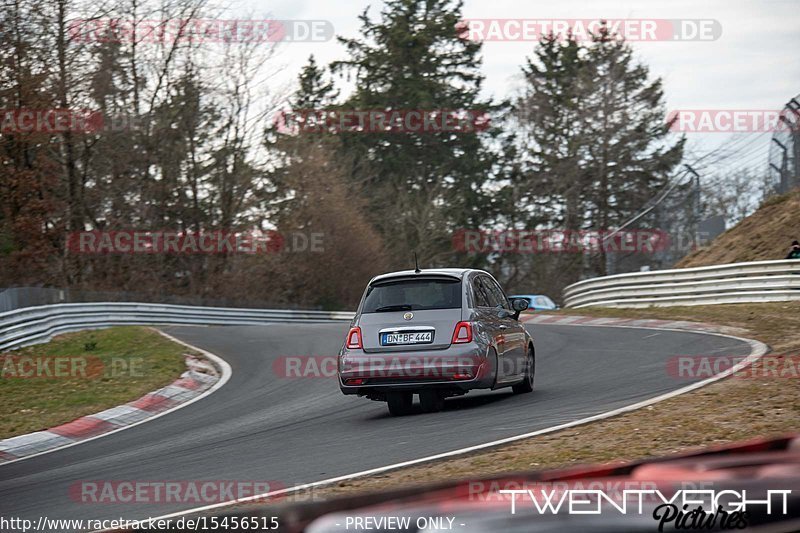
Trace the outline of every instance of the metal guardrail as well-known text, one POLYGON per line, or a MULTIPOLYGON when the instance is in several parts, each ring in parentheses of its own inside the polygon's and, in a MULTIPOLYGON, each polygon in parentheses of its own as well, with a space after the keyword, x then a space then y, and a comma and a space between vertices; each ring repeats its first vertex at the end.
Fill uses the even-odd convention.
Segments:
MULTIPOLYGON (((618 307, 640 307, 800 300, 800 260, 781 260, 730 264, 692 268, 622 274, 591 279, 572 284, 565 289, 565 307, 574 308, 593 306, 618 307)), ((120 302, 54 304, 23 308, 0 313, 0 351, 7 350, 49 341, 53 336, 61 333, 120 325, 240 325, 278 323, 320 323, 332 321, 350 321, 353 317, 353 312, 337 312, 211 307, 165 304, 120 302)))
POLYGON ((584 280, 566 287, 564 291, 565 307, 574 308, 594 306, 636 308, 634 307, 706 305, 733 303, 800 300, 800 260, 780 260, 728 264, 701 267, 621 274, 584 280))
POLYGON ((56 304, 31 307, 0 313, 0 351, 7 350, 49 341, 53 336, 61 333, 120 325, 241 325, 279 323, 319 323, 333 321, 349 321, 354 317, 352 312, 336 312, 207 307, 161 304, 120 302, 84 303, 56 304))
MULTIPOLYGON (((245 299, 217 298, 206 295, 186 295, 129 291, 91 290, 71 288, 61 288, 26 286, 14 286, 16 287, 0 288, 0 313, 22 308, 55 304, 75 303, 136 302, 190 306, 259 309, 288 309, 297 310, 302 308, 294 307, 284 302, 259 301, 251 298, 245 299)), ((318 307, 310 310, 319 310, 318 307)))

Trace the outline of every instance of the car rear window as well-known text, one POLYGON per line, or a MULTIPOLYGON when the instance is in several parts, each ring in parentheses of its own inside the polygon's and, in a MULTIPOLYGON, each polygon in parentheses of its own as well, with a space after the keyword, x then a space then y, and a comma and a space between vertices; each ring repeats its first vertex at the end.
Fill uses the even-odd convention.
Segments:
POLYGON ((372 285, 368 288, 362 309, 362 313, 388 312, 392 311, 461 308, 461 281, 454 279, 413 279, 379 282, 372 285))

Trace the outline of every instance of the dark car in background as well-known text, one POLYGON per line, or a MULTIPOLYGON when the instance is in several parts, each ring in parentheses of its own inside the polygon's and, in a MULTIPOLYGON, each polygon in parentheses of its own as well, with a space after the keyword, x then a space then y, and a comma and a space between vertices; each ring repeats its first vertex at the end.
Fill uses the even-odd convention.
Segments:
POLYGON ((339 355, 338 370, 340 390, 347 395, 356 395, 379 401, 386 401, 391 415, 402 415, 411 412, 414 394, 418 394, 423 412, 441 411, 446 397, 461 395, 473 389, 496 389, 511 386, 516 394, 532 391, 535 371, 535 353, 533 339, 518 320, 519 314, 529 306, 525 299, 509 299, 497 281, 485 271, 469 269, 427 269, 389 273, 375 277, 368 284, 339 355))

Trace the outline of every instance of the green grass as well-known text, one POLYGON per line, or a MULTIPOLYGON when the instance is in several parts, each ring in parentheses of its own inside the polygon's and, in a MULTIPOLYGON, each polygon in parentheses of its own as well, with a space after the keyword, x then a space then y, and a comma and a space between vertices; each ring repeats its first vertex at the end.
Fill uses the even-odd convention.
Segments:
POLYGON ((0 354, 0 439, 45 429, 134 400, 173 381, 186 369, 183 354, 190 352, 187 348, 171 341, 147 328, 130 326, 60 335, 48 343, 0 354), (54 364, 58 357, 65 357, 66 365, 57 377, 15 377, 15 373, 30 372, 33 367, 27 361, 38 363, 49 362, 51 375, 56 372, 54 364))

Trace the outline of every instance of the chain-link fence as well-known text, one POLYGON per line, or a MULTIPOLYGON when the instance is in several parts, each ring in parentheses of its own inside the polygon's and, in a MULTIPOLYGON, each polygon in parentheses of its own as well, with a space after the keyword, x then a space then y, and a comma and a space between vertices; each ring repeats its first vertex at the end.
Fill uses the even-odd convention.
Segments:
POLYGON ((613 274, 643 270, 654 270, 668 268, 704 242, 708 238, 700 234, 700 194, 698 178, 687 170, 682 170, 676 174, 642 211, 642 215, 630 227, 655 229, 667 239, 666 246, 662 243, 651 253, 645 253, 641 250, 630 252, 615 252, 607 254, 606 269, 608 274, 613 274))
MULTIPOLYGON (((746 214, 743 206, 736 206, 735 212, 710 209, 702 195, 700 180, 704 180, 705 192, 710 187, 720 188, 721 181, 736 178, 732 171, 717 173, 705 163, 698 166, 700 176, 692 172, 677 174, 674 183, 663 196, 657 196, 652 210, 639 222, 648 222, 667 234, 671 241, 670 246, 649 256, 638 254, 614 254, 609 258, 607 270, 609 274, 646 269, 669 268, 697 247, 705 245, 725 230, 725 219, 733 218, 735 222, 746 214)), ((768 153, 768 162, 762 159, 763 148, 749 149, 756 152, 757 161, 748 153, 748 161, 757 166, 768 164, 767 176, 756 171, 746 175, 750 178, 759 180, 757 184, 740 191, 735 185, 731 188, 729 196, 735 196, 734 192, 739 192, 740 196, 752 197, 755 189, 759 191, 757 202, 773 194, 783 194, 800 186, 800 94, 788 101, 779 114, 779 119, 771 138, 768 153)), ((712 151, 712 162, 724 161, 725 154, 734 150, 733 145, 712 151)), ((743 171, 747 167, 741 166, 736 170, 743 171)), ((735 148, 740 148, 742 141, 733 141, 740 144, 735 148)), ((756 141, 743 141, 750 144, 756 141)))
POLYGON ((769 153, 769 165, 770 175, 774 190, 777 194, 783 194, 796 187, 800 186, 800 95, 797 95, 786 104, 780 115, 778 126, 772 137, 769 153))

